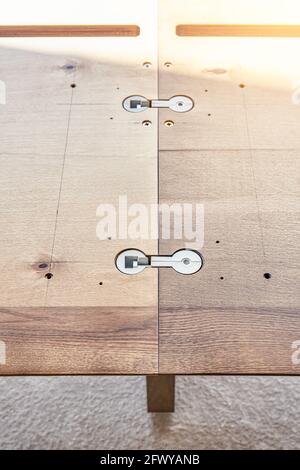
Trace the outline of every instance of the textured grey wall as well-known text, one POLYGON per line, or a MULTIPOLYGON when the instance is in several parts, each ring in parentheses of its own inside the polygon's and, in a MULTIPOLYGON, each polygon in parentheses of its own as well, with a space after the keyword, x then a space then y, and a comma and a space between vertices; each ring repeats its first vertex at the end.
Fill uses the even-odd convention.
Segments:
POLYGON ((177 382, 177 409, 173 415, 146 414, 144 377, 89 377, 15 378, 0 378, 0 449, 185 449, 256 449, 277 448, 292 449, 300 447, 300 378, 193 377, 178 377, 177 382))

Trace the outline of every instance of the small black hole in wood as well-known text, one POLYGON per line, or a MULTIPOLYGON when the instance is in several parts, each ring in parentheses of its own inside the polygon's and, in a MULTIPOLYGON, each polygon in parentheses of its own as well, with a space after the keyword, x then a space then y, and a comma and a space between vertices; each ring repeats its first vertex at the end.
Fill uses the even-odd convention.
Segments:
POLYGON ((75 82, 74 84, 73 82, 70 86, 72 87, 70 88, 75 88, 76 86, 75 82))
POLYGON ((53 277, 53 274, 49 272, 50 273, 46 273, 45 276, 45 278, 50 279, 53 277))

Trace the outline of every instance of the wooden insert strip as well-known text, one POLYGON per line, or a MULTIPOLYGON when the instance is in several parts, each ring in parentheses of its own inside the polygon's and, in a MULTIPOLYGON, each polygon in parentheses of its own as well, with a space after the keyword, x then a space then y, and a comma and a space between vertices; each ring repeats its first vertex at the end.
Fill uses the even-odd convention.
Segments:
POLYGON ((135 25, 6 25, 0 25, 0 37, 92 37, 96 36, 111 37, 117 37, 138 36, 140 33, 140 27, 135 25))

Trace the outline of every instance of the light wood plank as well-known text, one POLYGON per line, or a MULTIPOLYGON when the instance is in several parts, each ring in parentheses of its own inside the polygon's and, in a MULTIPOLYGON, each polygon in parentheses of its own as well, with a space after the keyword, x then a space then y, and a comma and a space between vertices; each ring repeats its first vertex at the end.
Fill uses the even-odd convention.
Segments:
MULTIPOLYGON (((168 203, 203 202, 205 211, 204 230, 204 248, 198 247, 204 257, 204 268, 193 276, 180 276, 171 270, 160 271, 160 373, 227 373, 246 374, 299 373, 298 367, 291 362, 292 344, 300 336, 299 295, 299 267, 300 255, 297 241, 299 236, 299 197, 296 193, 296 177, 299 173, 297 150, 286 155, 281 152, 258 152, 254 156, 255 187, 249 172, 247 151, 239 155, 222 152, 161 152, 160 157, 160 188, 161 200, 168 203), (177 192, 172 188, 179 178, 190 183, 177 192), (236 171, 240 166, 240 174, 236 171)), ((167 254, 190 244, 186 239, 160 242, 160 252, 167 254)))
MULTIPOLYGON (((261 308, 255 310, 238 308, 237 310, 214 307, 210 309, 200 306, 193 308, 160 308, 160 317, 163 319, 160 324, 160 373, 171 372, 181 374, 248 374, 299 375, 299 366, 292 364, 292 355, 295 350, 291 347, 293 342, 299 340, 299 310, 289 310, 274 309, 265 311, 261 308)), ((168 282, 162 280, 164 289, 168 282)), ((181 298, 182 303, 186 300, 181 298)))
POLYGON ((147 404, 148 412, 174 412, 175 406, 175 376, 171 375, 161 375, 157 376, 146 376, 147 388, 147 404))
POLYGON ((40 308, 1 308, 1 339, 6 345, 6 364, 0 364, 0 375, 65 374, 143 374, 152 373, 157 367, 157 349, 155 332, 157 323, 157 309, 152 307, 136 308, 115 308, 105 307, 88 308, 82 307, 40 308))
MULTIPOLYGON (((257 2, 247 4, 247 9, 235 0, 225 1, 221 8, 216 8, 216 3, 186 1, 184 12, 179 3, 166 1, 161 7, 160 19, 160 59, 159 86, 161 98, 181 93, 190 96, 196 102, 192 112, 172 116, 168 110, 160 110, 160 201, 166 203, 198 203, 204 205, 204 245, 192 243, 185 239, 160 241, 160 252, 167 254, 185 246, 200 250, 204 257, 204 268, 193 276, 181 276, 172 270, 160 270, 160 373, 221 374, 300 374, 300 368, 292 362, 292 343, 300 338, 300 314, 299 275, 300 253, 298 243, 299 231, 299 134, 297 130, 300 108, 293 103, 292 97, 294 84, 297 75, 295 67, 288 59, 300 50, 300 39, 173 37, 176 25, 185 23, 228 24, 228 12, 235 10, 235 20, 242 24, 266 22, 265 12, 257 2), (169 128, 162 125, 166 119, 172 119, 175 125, 169 128)), ((276 7, 272 12, 272 21, 279 25, 280 12, 276 7)), ((285 15, 287 25, 293 19, 285 15)))

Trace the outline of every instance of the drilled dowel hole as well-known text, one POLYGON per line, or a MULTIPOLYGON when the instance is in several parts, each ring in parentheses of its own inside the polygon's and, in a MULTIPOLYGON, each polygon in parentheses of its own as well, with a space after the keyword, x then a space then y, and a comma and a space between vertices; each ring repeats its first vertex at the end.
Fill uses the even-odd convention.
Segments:
POLYGON ((266 279, 270 279, 272 277, 271 273, 266 272, 265 274, 264 272, 264 278, 266 279))

